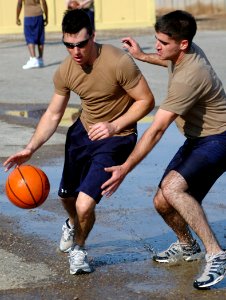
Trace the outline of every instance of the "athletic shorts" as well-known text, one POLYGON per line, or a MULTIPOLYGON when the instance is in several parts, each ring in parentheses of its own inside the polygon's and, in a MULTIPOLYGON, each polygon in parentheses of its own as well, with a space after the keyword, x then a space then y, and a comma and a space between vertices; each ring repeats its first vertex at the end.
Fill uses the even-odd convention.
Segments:
POLYGON ((88 15, 90 19, 93 30, 95 31, 95 21, 94 10, 92 9, 83 9, 88 15))
POLYGON ((204 198, 217 179, 226 171, 226 132, 220 134, 212 135, 207 137, 195 138, 187 138, 183 145, 178 151, 169 164, 160 182, 159 186, 161 189, 161 182, 171 170, 177 171, 186 181, 188 185, 188 189, 187 192, 192 195, 200 204, 204 198))
POLYGON ((93 198, 98 203, 102 197, 101 192, 102 192, 101 185, 110 178, 112 174, 105 171, 104 168, 122 164, 127 158, 132 151, 137 141, 137 134, 135 133, 125 136, 116 136, 96 141, 91 141, 88 136, 79 118, 69 129, 67 135, 65 147, 65 159, 62 177, 58 193, 61 198, 76 197, 79 192, 83 192, 93 198))
POLYGON ((27 45, 28 44, 30 44, 43 45, 45 41, 45 37, 44 24, 43 15, 39 15, 41 16, 29 17, 24 17, 24 33, 27 45))

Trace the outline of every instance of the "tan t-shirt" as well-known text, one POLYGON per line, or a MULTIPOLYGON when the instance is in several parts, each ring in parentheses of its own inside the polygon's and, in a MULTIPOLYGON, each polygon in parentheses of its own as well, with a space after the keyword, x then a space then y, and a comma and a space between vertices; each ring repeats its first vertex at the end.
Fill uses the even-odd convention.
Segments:
MULTIPOLYGON (((86 4, 83 8, 83 9, 87 9, 94 10, 94 1, 90 1, 92 2, 86 4)), ((76 0, 78 3, 82 3, 84 1, 82 0, 76 0)))
MULTIPOLYGON (((139 69, 130 56, 122 50, 110 45, 103 45, 97 44, 99 49, 99 55, 90 69, 86 70, 79 66, 69 55, 64 61, 57 70, 54 76, 55 92, 60 95, 68 95, 72 91, 81 97, 82 112, 80 117, 83 124, 87 131, 91 125, 101 121, 106 121, 111 122, 121 116, 130 108, 134 101, 127 93, 126 90, 133 88, 137 85, 142 75, 139 69)), ((136 123, 132 126, 121 131, 118 135, 126 135, 136 131, 136 123)))
POLYGON ((168 93, 167 97, 160 107, 165 110, 173 112, 179 115, 176 120, 176 123, 179 129, 185 136, 198 137, 206 136, 221 133, 226 131, 226 96, 221 82, 214 71, 204 53, 198 46, 193 43, 190 52, 186 54, 182 61, 174 67, 170 61, 168 69, 169 73, 168 93))
MULTIPOLYGON (((89 3, 88 1, 86 5, 84 5, 83 9, 87 9, 94 10, 94 1, 90 1, 89 3)), ((79 4, 83 3, 84 0, 75 0, 75 2, 79 3, 79 4)), ((68 5, 70 1, 71 0, 66 0, 66 7, 68 7, 68 5)))
POLYGON ((43 13, 40 2, 40 0, 24 0, 24 16, 27 17, 33 17, 42 15, 43 13))

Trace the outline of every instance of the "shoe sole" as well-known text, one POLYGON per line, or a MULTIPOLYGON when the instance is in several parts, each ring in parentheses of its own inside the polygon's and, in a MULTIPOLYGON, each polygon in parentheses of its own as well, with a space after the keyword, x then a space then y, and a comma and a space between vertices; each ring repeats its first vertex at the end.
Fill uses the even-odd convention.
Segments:
POLYGON ((23 70, 27 70, 37 68, 39 68, 39 66, 33 66, 35 67, 24 68, 22 67, 23 70))
POLYGON ((92 272, 92 270, 87 268, 88 269, 78 269, 75 271, 70 270, 70 274, 73 275, 78 275, 90 273, 92 272))
POLYGON ((166 260, 168 259, 164 260, 160 260, 156 259, 153 258, 153 261, 161 263, 169 263, 173 261, 166 260))
POLYGON ((188 262, 193 261, 200 260, 204 257, 204 253, 202 252, 198 252, 200 253, 195 254, 191 257, 183 257, 184 260, 188 262))
POLYGON ((152 259, 156 262, 163 263, 174 263, 178 261, 183 261, 183 260, 187 262, 191 262, 193 261, 200 260, 203 256, 204 255, 200 254, 192 257, 175 257, 175 259, 162 259, 154 258, 152 259))
POLYGON ((226 273, 225 271, 224 275, 219 276, 217 279, 210 283, 205 284, 201 285, 196 285, 195 281, 193 285, 196 289, 201 289, 210 287, 214 285, 223 280, 226 274, 226 273))
POLYGON ((69 253, 71 249, 71 247, 66 249, 61 249, 59 246, 59 250, 64 253, 69 253))

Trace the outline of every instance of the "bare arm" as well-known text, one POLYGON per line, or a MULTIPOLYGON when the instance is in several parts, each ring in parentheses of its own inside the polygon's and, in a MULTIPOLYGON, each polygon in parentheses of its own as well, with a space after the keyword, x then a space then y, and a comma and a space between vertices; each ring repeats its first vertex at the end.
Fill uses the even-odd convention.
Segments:
POLYGON ((91 140, 96 140, 106 138, 122 131, 122 130, 130 125, 135 123, 150 112, 154 107, 155 103, 154 101, 154 97, 144 77, 142 76, 138 84, 133 88, 126 91, 135 101, 125 114, 124 114, 117 119, 110 123, 108 122, 100 122, 90 127, 88 134, 91 140))
POLYGON ((17 25, 21 25, 20 15, 22 8, 23 2, 22 4, 23 0, 18 0, 16 14, 16 23, 17 25))
POLYGON ((114 166, 109 168, 105 168, 105 171, 112 172, 112 177, 107 181, 103 184, 101 188, 103 189, 102 195, 109 197, 115 192, 128 173, 140 162, 141 162, 154 147, 162 137, 165 131, 172 122, 176 119, 177 115, 174 113, 160 109, 159 109, 156 114, 153 122, 150 127, 146 130, 138 142, 136 146, 133 151, 128 158, 125 163, 119 166, 114 166))
POLYGON ((167 61, 161 60, 156 53, 144 53, 141 49, 139 45, 134 39, 130 37, 122 38, 123 48, 128 50, 129 52, 134 58, 144 62, 161 66, 167 67, 168 64, 167 61))
POLYGON ((85 0, 81 2, 79 8, 83 8, 88 4, 94 3, 93 2, 93 0, 85 0))
POLYGON ((5 167, 5 171, 7 171, 14 165, 19 165, 25 162, 31 158, 32 154, 46 142, 53 134, 56 130, 59 123, 64 113, 69 97, 62 96, 55 94, 54 95, 46 111, 43 115, 38 124, 34 134, 29 142, 25 148, 21 151, 9 157, 3 164, 5 167))
POLYGON ((48 7, 46 1, 47 0, 42 0, 42 7, 45 15, 44 22, 45 27, 48 23, 48 7))

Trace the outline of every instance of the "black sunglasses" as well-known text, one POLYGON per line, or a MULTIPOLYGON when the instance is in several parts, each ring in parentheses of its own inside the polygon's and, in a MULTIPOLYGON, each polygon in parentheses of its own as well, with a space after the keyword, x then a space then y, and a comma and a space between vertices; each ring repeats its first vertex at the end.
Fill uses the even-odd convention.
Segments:
POLYGON ((90 39, 90 36, 89 38, 83 41, 76 43, 72 43, 64 42, 63 38, 62 40, 63 44, 69 49, 74 49, 76 47, 80 48, 84 48, 87 44, 90 39))

